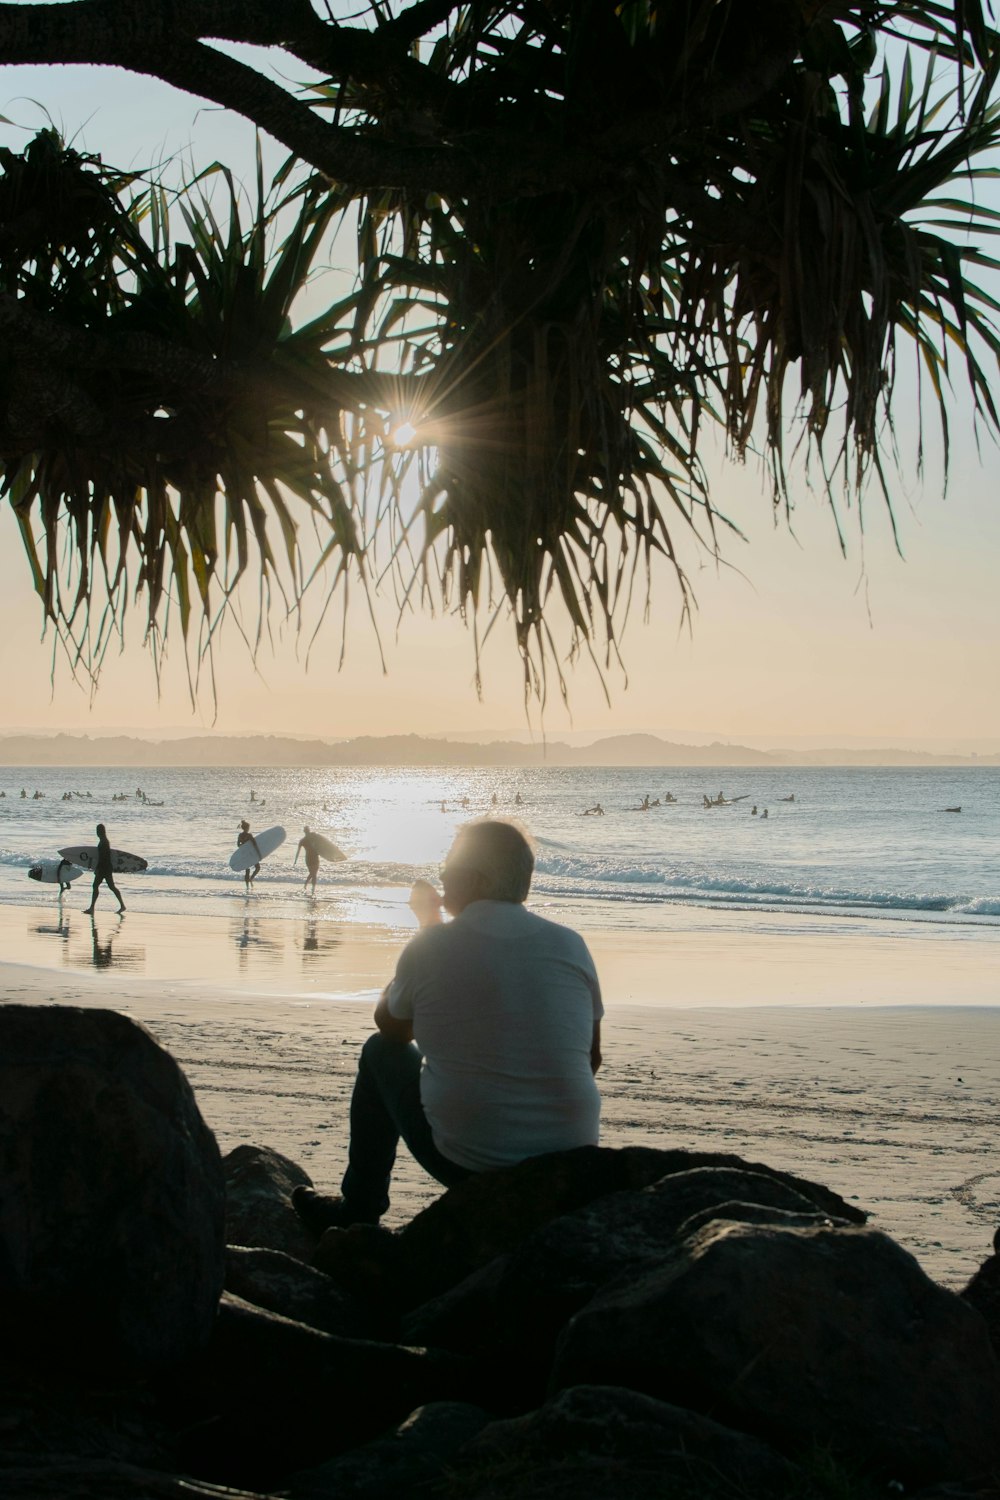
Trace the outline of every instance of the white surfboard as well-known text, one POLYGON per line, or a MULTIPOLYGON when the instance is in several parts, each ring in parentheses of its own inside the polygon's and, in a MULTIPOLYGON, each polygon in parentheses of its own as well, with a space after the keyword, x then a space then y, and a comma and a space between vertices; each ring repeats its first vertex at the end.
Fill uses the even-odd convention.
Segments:
POLYGON ((275 826, 253 834, 257 849, 250 840, 239 846, 231 855, 229 861, 230 867, 235 871, 242 872, 275 851, 286 840, 286 832, 283 827, 275 826))
POLYGON ((62 860, 51 859, 37 862, 28 869, 29 878, 44 883, 69 883, 81 876, 85 871, 79 866, 62 860))
MULTIPOLYGON (((144 872, 149 866, 144 858, 123 850, 111 849, 111 865, 113 874, 144 872)), ((97 862, 98 846, 81 846, 64 847, 58 851, 61 857, 87 870, 93 870, 97 862)))

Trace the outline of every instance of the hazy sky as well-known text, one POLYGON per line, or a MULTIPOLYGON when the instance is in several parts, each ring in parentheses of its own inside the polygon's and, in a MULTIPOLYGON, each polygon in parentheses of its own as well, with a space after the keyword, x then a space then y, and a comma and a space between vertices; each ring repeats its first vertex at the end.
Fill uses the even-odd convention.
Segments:
MULTIPOLYGON (((897 512, 906 560, 897 556, 882 505, 874 494, 866 501, 863 538, 854 511, 846 519, 848 558, 842 558, 823 500, 797 487, 795 533, 772 525, 769 495, 754 469, 715 465, 717 503, 749 534, 749 546, 733 540, 725 550, 733 569, 717 570, 687 553, 699 606, 691 635, 678 630, 678 594, 667 569, 654 580, 654 609, 644 625, 640 599, 623 639, 629 684, 614 669, 609 675, 610 709, 586 660, 569 674, 571 717, 554 688, 544 723, 550 738, 567 731, 717 734, 728 739, 788 744, 808 738, 843 744, 850 738, 993 750, 1000 748, 999 452, 991 445, 978 460, 965 403, 954 423, 955 460, 947 499, 933 464, 921 488, 911 474, 899 484, 897 512)), ((216 658, 219 730, 339 735, 525 729, 520 673, 509 627, 498 625, 483 657, 483 702, 475 696, 472 638, 455 617, 408 616, 398 633, 389 595, 380 608, 389 675, 383 676, 366 612, 357 608, 349 622, 346 663, 339 672, 339 610, 335 608, 306 670, 290 633, 260 655, 256 672, 234 630, 228 631, 216 658)), ((41 617, 13 518, 4 506, 0 520, 0 658, 6 690, 0 732, 19 727, 199 729, 213 721, 211 695, 192 712, 179 653, 168 663, 160 699, 138 619, 122 656, 109 659, 94 703, 60 661, 50 684, 51 640, 41 640, 41 617)), ((130 166, 189 149, 200 167, 215 157, 247 163, 254 144, 251 127, 167 89, 110 69, 0 69, 0 113, 26 130, 0 125, 0 143, 20 149, 43 122, 42 103, 64 131, 117 166, 130 166)), ((905 458, 917 439, 905 421, 898 432, 905 458)))

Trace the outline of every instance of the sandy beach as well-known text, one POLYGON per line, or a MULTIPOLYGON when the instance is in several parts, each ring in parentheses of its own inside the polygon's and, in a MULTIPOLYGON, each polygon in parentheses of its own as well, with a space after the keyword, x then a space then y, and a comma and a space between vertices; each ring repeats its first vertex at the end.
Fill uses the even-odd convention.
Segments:
MULTIPOLYGON (((588 934, 606 993, 602 1142, 609 1145, 641 1143, 732 1152, 824 1182, 864 1208, 942 1283, 959 1288, 987 1255, 1000 1215, 1000 1173, 994 1149, 1000 1094, 1000 1011, 995 948, 936 938, 883 942, 869 932, 816 933, 803 926, 749 938, 724 920, 641 940, 618 934, 588 934)), ((100 913, 94 925, 76 908, 59 915, 55 907, 0 908, 2 996, 7 1001, 113 1007, 143 1022, 182 1064, 224 1152, 243 1142, 270 1146, 302 1164, 321 1188, 336 1190, 343 1165, 348 1098, 358 1049, 370 1030, 372 1004, 407 933, 361 928, 318 935, 305 924, 208 919, 100 913)), ((403 1222, 439 1192, 402 1152, 388 1224, 403 1222)))

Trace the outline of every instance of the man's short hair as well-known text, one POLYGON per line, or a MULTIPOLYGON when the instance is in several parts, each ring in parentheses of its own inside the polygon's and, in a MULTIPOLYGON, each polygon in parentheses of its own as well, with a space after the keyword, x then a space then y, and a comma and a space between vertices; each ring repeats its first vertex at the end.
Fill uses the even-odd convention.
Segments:
POLYGON ((485 899, 523 903, 529 892, 535 862, 533 850, 523 831, 512 822, 484 819, 466 824, 457 833, 456 844, 459 848, 458 864, 474 869, 487 882, 488 893, 485 899))

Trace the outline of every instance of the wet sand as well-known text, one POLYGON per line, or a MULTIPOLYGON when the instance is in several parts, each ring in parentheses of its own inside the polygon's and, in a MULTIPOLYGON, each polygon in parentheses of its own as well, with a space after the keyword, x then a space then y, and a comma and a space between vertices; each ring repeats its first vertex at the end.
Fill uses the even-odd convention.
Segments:
MULTIPOLYGON (((872 1213, 872 1223, 896 1237, 942 1283, 959 1288, 986 1256, 1000 1216, 1000 1173, 995 1148, 1000 1092, 1000 999, 990 949, 931 937, 882 942, 860 933, 757 934, 754 942, 722 923, 711 930, 637 940, 618 934, 588 934, 606 991, 603 1144, 637 1143, 732 1152, 824 1182, 872 1213)), ((111 1006, 142 1021, 182 1064, 224 1152, 241 1143, 267 1144, 302 1164, 318 1186, 335 1191, 344 1162, 347 1107, 357 1052, 371 1026, 371 1006, 407 933, 365 928, 318 936, 307 924, 234 922, 99 912, 96 925, 78 911, 0 907, 0 940, 7 962, 0 966, 0 997, 8 1001, 111 1006)), ((402 1152, 388 1223, 402 1223, 439 1191, 402 1152)))

